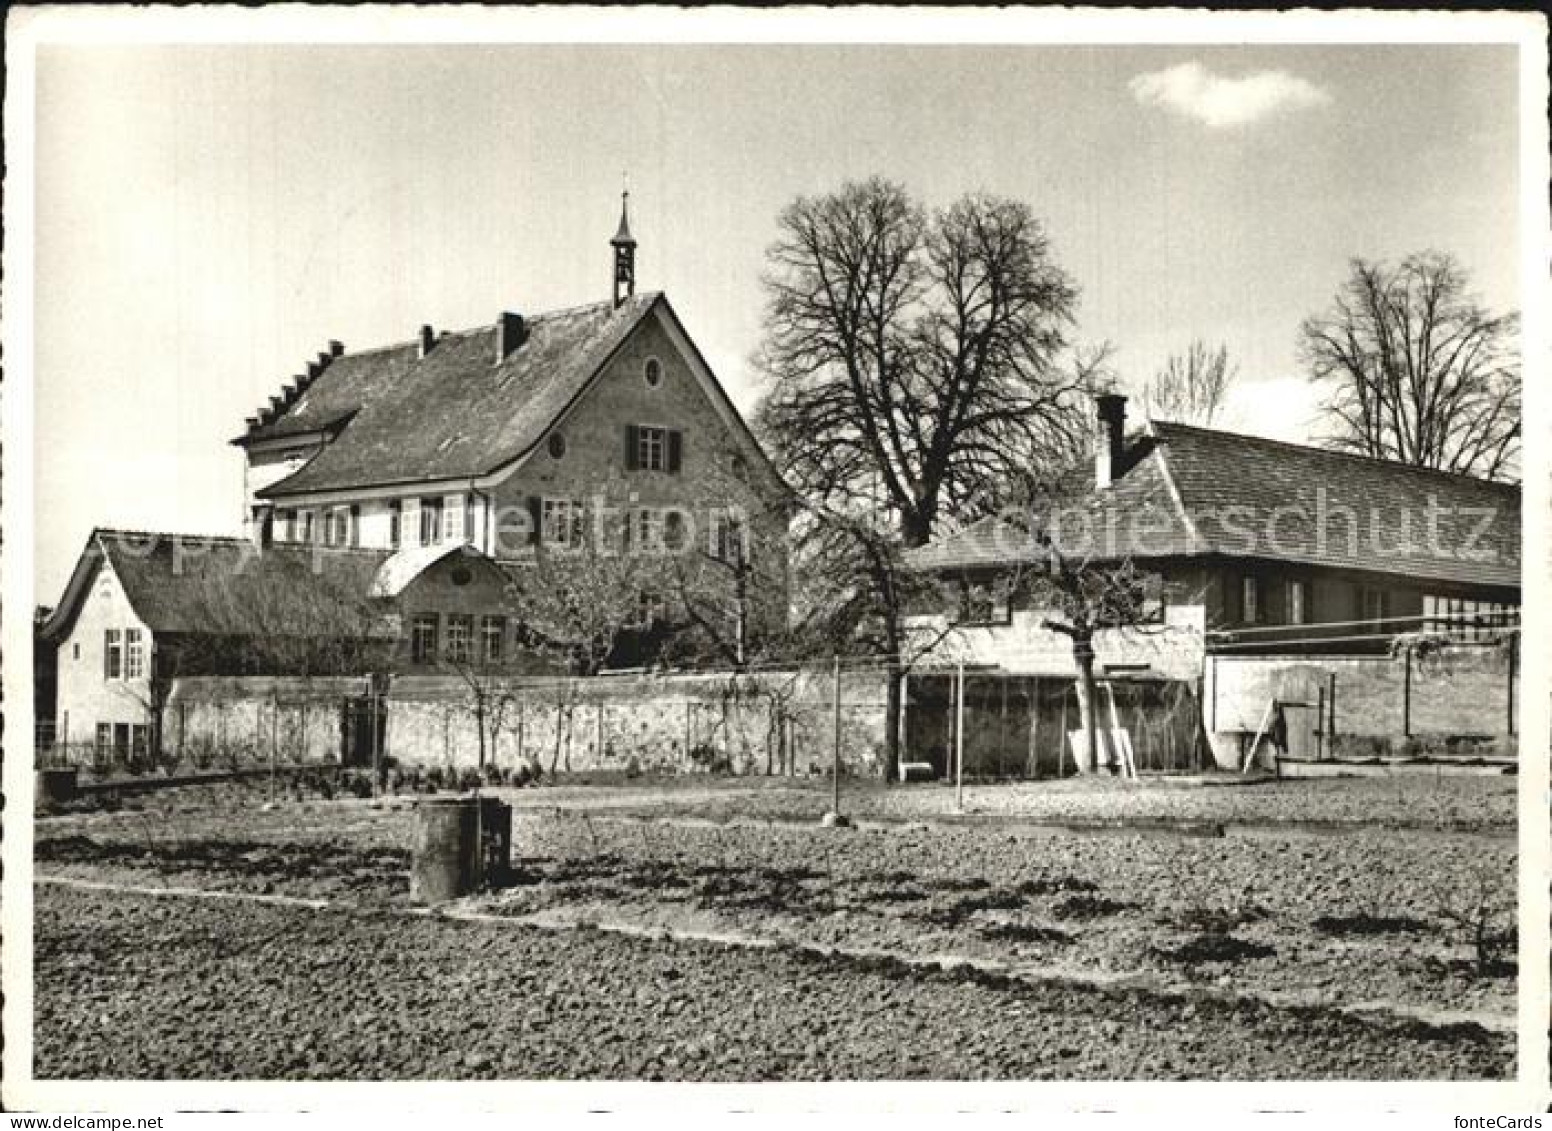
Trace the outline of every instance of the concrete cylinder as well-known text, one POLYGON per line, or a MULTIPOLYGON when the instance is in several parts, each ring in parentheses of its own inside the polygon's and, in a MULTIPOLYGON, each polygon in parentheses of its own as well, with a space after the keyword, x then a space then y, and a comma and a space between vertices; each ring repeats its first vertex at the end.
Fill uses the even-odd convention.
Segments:
POLYGON ((463 797, 427 799, 416 804, 409 893, 413 901, 430 904, 457 898, 477 890, 488 881, 497 883, 505 875, 510 857, 511 807, 495 798, 463 797))

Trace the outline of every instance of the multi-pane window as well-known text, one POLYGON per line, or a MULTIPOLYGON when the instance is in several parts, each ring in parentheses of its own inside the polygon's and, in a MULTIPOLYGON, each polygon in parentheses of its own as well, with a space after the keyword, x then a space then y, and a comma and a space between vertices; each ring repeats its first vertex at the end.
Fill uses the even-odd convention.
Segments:
POLYGON ((466 541, 478 545, 480 541, 479 534, 481 512, 477 509, 475 496, 472 492, 463 496, 463 537, 466 541))
POLYGON ((295 541, 296 533, 296 516, 294 511, 289 509, 281 509, 277 513, 279 531, 278 536, 279 540, 286 542, 295 541))
POLYGON ((471 659, 471 648, 473 633, 473 616, 468 614, 450 614, 447 618, 447 652, 449 660, 458 663, 468 663, 471 659))
POLYGON ((466 535, 466 505, 464 495, 453 494, 444 497, 442 510, 443 522, 441 535, 443 540, 450 541, 462 540, 466 535))
POLYGON ((643 470, 665 470, 667 463, 667 429, 653 426, 639 426, 637 430, 637 466, 643 470))
POLYGON ((105 629, 104 638, 105 642, 105 663, 104 674, 106 679, 117 679, 123 676, 123 655, 121 630, 114 628, 105 629))
POLYGON ((145 652, 141 629, 128 627, 125 631, 124 676, 128 679, 142 678, 145 674, 145 652))
POLYGON ((95 743, 97 752, 101 755, 106 755, 113 750, 113 724, 100 722, 96 724, 95 743))
POLYGON ((1005 624, 1011 623, 1011 606, 1006 588, 1000 585, 964 582, 959 586, 958 603, 954 613, 956 623, 970 625, 1005 624))
POLYGON ((389 503, 388 510, 388 543, 390 548, 399 549, 401 542, 401 526, 403 515, 403 505, 401 500, 394 500, 389 503))
POLYGON ((506 617, 487 615, 482 618, 481 627, 481 653, 485 663, 499 663, 503 656, 503 648, 506 626, 506 617))
POLYGON ((1303 580, 1290 580, 1288 584, 1287 597, 1288 623, 1298 625, 1307 623, 1308 612, 1307 607, 1307 593, 1308 583, 1303 580))
POLYGON ((431 545, 438 542, 442 523, 443 501, 439 496, 420 499, 419 543, 423 545, 431 545))
POLYGON ((541 518, 541 538, 547 545, 569 547, 580 546, 584 536, 584 506, 580 500, 545 498, 542 503, 541 518))
POLYGON ((1425 595, 1423 599, 1424 630, 1447 633, 1460 639, 1481 639, 1489 636, 1497 629, 1517 623, 1518 617, 1518 606, 1506 603, 1469 600, 1456 597, 1425 595))
POLYGON ((723 512, 711 515, 711 520, 709 553, 718 560, 730 564, 742 564, 747 561, 747 545, 743 521, 737 514, 723 512))
POLYGON ((418 614, 412 619, 411 632, 411 657, 413 662, 421 664, 434 662, 437 650, 437 614, 418 614))
POLYGON ((347 521, 346 540, 349 546, 357 548, 360 544, 360 506, 352 503, 347 512, 347 521))
POLYGON ((310 509, 304 509, 298 512, 299 526, 299 536, 297 540, 304 543, 311 543, 314 538, 314 512, 310 509))
POLYGON ((1259 585, 1258 578, 1247 576, 1241 579, 1241 621, 1251 624, 1259 623, 1261 615, 1259 585))
POLYGON ((648 553, 661 548, 661 517, 659 512, 650 508, 638 508, 627 513, 625 531, 626 549, 644 553, 648 553))

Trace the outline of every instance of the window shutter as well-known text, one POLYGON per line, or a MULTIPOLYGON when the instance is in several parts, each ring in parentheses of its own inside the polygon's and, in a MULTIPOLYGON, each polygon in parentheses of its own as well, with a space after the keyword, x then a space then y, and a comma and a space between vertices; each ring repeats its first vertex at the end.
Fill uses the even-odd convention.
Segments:
POLYGON ((527 542, 532 545, 536 544, 540 541, 541 507, 541 498, 536 496, 529 496, 527 500, 530 522, 527 542))
POLYGON ((667 459, 667 470, 671 473, 678 473, 681 467, 682 447, 682 432, 678 430, 670 430, 667 435, 668 442, 667 459))
POLYGON ((351 547, 357 547, 360 543, 360 528, 361 506, 353 503, 350 507, 348 542, 351 547))
POLYGON ((639 470, 639 430, 637 425, 629 424, 625 426, 625 468, 629 471, 639 470))

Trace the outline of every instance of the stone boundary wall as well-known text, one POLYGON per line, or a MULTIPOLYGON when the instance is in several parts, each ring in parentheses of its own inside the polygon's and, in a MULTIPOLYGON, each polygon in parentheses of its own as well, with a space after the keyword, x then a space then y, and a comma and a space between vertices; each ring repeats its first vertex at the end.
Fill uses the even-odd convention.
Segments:
POLYGON ((164 709, 162 747, 165 754, 178 756, 178 762, 200 765, 336 762, 340 760, 342 716, 346 700, 367 694, 367 680, 358 678, 320 677, 187 677, 173 681, 164 709))
MULTIPOLYGON (((479 701, 484 699, 486 762, 504 767, 535 764, 546 773, 591 771, 692 772, 718 770, 740 774, 805 774, 830 768, 834 723, 831 675, 815 671, 745 675, 604 676, 589 678, 511 679, 476 689, 457 676, 397 677, 387 699, 386 754, 401 766, 477 766, 480 748, 479 701)), ((842 680, 842 756, 847 773, 877 776, 883 765, 885 686, 881 676, 846 675, 842 680)))

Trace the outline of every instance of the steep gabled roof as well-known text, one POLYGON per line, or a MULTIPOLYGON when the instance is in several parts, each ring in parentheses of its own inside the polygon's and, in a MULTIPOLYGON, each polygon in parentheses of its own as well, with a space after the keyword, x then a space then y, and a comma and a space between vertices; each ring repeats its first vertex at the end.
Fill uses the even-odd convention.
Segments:
MULTIPOLYGON (((341 594, 365 597, 379 568, 388 555, 386 551, 330 548, 296 544, 272 544, 260 552, 250 540, 232 537, 97 528, 91 533, 59 603, 42 630, 47 638, 58 640, 68 632, 102 564, 112 569, 137 616, 154 633, 191 633, 211 631, 213 594, 220 594, 220 617, 241 616, 245 594, 266 587, 272 592, 277 578, 291 585, 324 587, 341 594)), ((226 626, 240 631, 241 623, 226 626)))
MULTIPOLYGON (((1262 438, 1158 421, 1130 445, 1127 465, 1109 488, 1096 490, 1090 470, 1077 467, 1058 486, 1052 506, 1055 534, 1064 552, 1077 557, 1158 559, 1207 555, 1278 560, 1471 585, 1520 586, 1520 490, 1515 486, 1262 438)), ((1034 546, 1017 527, 992 516, 911 554, 914 567, 931 570, 974 569, 1035 560, 1034 546)))
POLYGON ((496 362, 497 329, 492 326, 441 336, 423 359, 414 344, 336 358, 287 412, 248 435, 250 441, 344 425, 337 437, 295 473, 257 493, 270 500, 317 491, 473 477, 485 474, 529 452, 576 399, 631 332, 664 298, 656 292, 633 296, 617 307, 607 302, 531 316, 525 323, 526 337, 500 364, 496 362))

